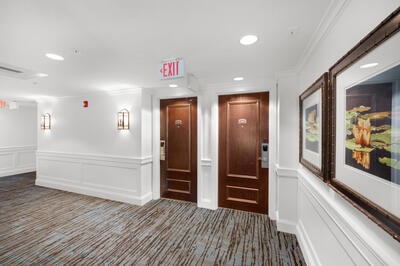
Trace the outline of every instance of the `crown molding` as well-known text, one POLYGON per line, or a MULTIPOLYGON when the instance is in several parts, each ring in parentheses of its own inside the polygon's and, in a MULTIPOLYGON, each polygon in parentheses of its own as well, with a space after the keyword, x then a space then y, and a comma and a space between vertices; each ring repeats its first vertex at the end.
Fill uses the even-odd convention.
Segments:
POLYGON ((350 2, 352 0, 331 0, 329 5, 322 17, 318 26, 316 30, 313 34, 308 43, 306 48, 300 57, 299 62, 296 67, 296 72, 300 71, 308 61, 318 45, 327 35, 340 18, 343 12, 350 2))

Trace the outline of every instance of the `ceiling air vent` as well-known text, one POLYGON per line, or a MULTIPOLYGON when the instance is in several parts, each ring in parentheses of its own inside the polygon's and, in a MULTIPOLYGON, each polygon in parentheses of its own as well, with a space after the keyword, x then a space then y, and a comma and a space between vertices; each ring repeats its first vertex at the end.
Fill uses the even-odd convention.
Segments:
POLYGON ((34 71, 26 69, 19 67, 13 66, 9 64, 3 63, 0 62, 0 76, 5 76, 20 79, 29 79, 34 78, 36 77, 36 73, 34 71))

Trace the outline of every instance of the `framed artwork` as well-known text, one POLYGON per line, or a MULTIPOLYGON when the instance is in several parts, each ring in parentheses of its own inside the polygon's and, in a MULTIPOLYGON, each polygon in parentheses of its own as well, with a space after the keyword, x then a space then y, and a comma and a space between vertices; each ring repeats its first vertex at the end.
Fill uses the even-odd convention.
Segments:
POLYGON ((299 138, 300 142, 299 145, 300 149, 299 160, 301 164, 323 180, 325 180, 327 176, 327 165, 329 164, 326 160, 328 159, 325 148, 327 140, 327 94, 328 74, 326 72, 299 96, 300 123, 299 138))
POLYGON ((335 190, 396 239, 400 242, 400 49, 400 8, 393 13, 334 65, 329 72, 331 82, 330 115, 332 123, 329 132, 331 136, 329 149, 331 155, 330 184, 335 190))

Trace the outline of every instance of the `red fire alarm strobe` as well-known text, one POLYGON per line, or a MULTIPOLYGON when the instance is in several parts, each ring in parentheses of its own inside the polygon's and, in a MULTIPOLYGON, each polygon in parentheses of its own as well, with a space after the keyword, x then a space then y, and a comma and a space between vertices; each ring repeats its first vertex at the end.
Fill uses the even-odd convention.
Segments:
POLYGON ((85 100, 83 102, 83 107, 86 108, 88 107, 88 102, 89 101, 85 100))

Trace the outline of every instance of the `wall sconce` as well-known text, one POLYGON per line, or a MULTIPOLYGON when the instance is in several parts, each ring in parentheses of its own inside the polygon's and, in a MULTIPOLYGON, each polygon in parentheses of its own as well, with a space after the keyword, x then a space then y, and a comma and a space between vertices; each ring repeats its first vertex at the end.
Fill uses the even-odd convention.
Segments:
POLYGON ((118 112, 118 130, 129 130, 129 111, 126 109, 122 109, 122 110, 118 112))
POLYGON ((51 129, 51 117, 49 113, 46 113, 41 115, 41 129, 45 130, 47 129, 51 129))

